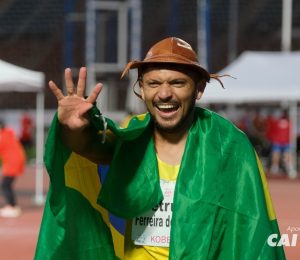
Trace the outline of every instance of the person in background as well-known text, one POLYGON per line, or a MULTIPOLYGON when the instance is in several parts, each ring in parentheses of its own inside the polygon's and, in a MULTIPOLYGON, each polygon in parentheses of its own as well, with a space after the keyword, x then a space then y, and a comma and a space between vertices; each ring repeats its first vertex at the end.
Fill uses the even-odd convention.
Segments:
POLYGON ((281 115, 278 119, 274 119, 272 126, 271 142, 272 142, 271 158, 271 162, 270 173, 276 175, 280 173, 281 167, 281 163, 282 161, 283 170, 288 173, 288 176, 292 179, 297 177, 297 173, 295 169, 290 169, 292 160, 291 152, 290 147, 290 133, 291 123, 289 119, 288 112, 284 110, 281 115))
POLYGON ((32 144, 32 130, 33 124, 32 119, 29 113, 28 112, 24 112, 22 115, 21 120, 21 127, 20 136, 20 140, 25 149, 31 148, 32 144))
POLYGON ((21 214, 21 210, 16 201, 16 196, 13 187, 15 181, 17 177, 21 175, 24 171, 24 169, 26 158, 25 152, 22 145, 18 139, 13 129, 6 127, 3 121, 0 121, 0 158, 2 162, 2 181, 1 185, 4 197, 6 203, 0 210, 0 217, 17 217, 21 214))

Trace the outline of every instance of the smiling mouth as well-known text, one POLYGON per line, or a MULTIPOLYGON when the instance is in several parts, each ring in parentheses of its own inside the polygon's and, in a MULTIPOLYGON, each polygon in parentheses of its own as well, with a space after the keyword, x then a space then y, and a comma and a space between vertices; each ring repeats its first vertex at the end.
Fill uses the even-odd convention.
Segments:
POLYGON ((165 113, 169 113, 177 111, 179 107, 179 105, 175 103, 157 103, 159 104, 155 104, 155 107, 160 111, 165 113))

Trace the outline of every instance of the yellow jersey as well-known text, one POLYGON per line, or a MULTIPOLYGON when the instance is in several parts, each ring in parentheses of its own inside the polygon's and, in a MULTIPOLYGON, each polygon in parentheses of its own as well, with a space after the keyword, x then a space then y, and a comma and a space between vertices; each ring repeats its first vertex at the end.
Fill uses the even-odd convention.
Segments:
MULTIPOLYGON (((150 260, 157 259, 159 260, 168 259, 169 255, 169 247, 152 246, 144 245, 136 245, 132 240, 132 221, 128 221, 126 226, 125 239, 125 254, 124 259, 129 260, 127 259, 134 260, 150 260)), ((180 165, 170 165, 164 162, 157 158, 158 162, 158 167, 160 178, 161 180, 172 181, 176 181, 178 174, 180 165)))

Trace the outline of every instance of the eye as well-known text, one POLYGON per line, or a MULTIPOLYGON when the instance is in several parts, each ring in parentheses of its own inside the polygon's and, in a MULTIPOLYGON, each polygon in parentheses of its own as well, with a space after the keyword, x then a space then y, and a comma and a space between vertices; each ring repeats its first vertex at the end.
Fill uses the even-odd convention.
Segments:
POLYGON ((180 79, 175 79, 177 80, 172 80, 170 83, 171 86, 178 88, 184 87, 186 83, 185 81, 180 79))
POLYGON ((159 87, 160 83, 161 82, 155 81, 148 81, 150 82, 146 82, 146 85, 151 88, 155 88, 159 87))

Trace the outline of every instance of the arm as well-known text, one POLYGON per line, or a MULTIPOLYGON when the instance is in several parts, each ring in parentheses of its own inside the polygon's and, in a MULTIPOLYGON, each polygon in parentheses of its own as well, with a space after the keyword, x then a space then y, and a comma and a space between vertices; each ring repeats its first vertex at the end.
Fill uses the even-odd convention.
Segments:
POLYGON ((105 144, 101 144, 101 138, 93 127, 90 126, 90 122, 88 116, 88 112, 92 107, 97 98, 100 93, 103 86, 99 83, 94 87, 90 95, 86 98, 84 98, 84 94, 86 86, 86 78, 87 72, 85 67, 80 69, 78 82, 76 89, 73 82, 71 70, 68 67, 65 71, 65 78, 67 91, 67 95, 64 95, 57 85, 52 81, 49 82, 49 87, 57 99, 58 101, 58 119, 61 127, 60 128, 63 142, 69 149, 94 162, 99 163, 108 163, 112 156, 114 144, 114 136, 110 133, 105 144))

